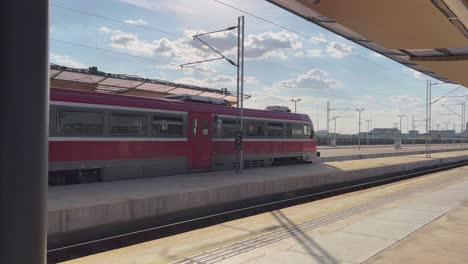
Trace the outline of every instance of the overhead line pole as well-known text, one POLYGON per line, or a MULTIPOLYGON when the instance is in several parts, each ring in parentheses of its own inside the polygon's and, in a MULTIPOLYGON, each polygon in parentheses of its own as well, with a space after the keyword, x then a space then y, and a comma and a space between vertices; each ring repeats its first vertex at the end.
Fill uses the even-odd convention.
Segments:
POLYGON ((358 150, 362 149, 361 148, 361 137, 360 132, 361 134, 361 112, 365 110, 364 108, 360 108, 362 109, 357 109, 355 110, 359 112, 358 130, 358 150))
MULTIPOLYGON (((241 42, 241 46, 240 44, 241 49, 240 64, 238 62, 238 68, 240 68, 240 83, 241 91, 240 89, 241 99, 240 120, 240 129, 242 136, 244 131, 243 126, 243 120, 244 108, 243 104, 244 100, 243 90, 244 86, 244 37, 244 16, 242 16, 238 18, 240 21, 238 27, 239 28, 241 28, 241 32, 240 36, 241 42)), ((240 165, 239 167, 242 172, 243 166, 243 144, 241 144, 240 151, 240 165)))
MULTIPOLYGON (((240 130, 241 132, 240 115, 240 66, 239 68, 240 62, 240 53, 241 55, 240 49, 241 45, 240 44, 240 32, 241 34, 240 26, 241 20, 240 22, 240 17, 238 17, 237 32, 237 37, 238 35, 237 42, 237 80, 236 84, 237 92, 237 101, 236 106, 237 110, 236 123, 236 136, 235 134, 236 139, 234 140, 237 140, 238 134, 240 130)), ((236 158, 236 173, 240 173, 242 169, 243 161, 242 163, 241 153, 237 144, 235 144, 236 158)), ((242 131, 241 134, 242 136, 242 131)))
MULTIPOLYGON (((344 111, 336 116, 336 118, 342 117, 340 116, 346 111, 350 109, 348 108, 330 108, 330 103, 328 99, 327 101, 327 145, 330 145, 329 132, 329 122, 335 120, 335 131, 336 129, 336 121, 335 117, 332 117, 330 118, 331 111, 340 110, 344 110, 344 111)), ((335 132, 335 145, 336 143, 336 130, 335 132)))
POLYGON ((399 136, 399 142, 401 148, 402 142, 402 117, 404 117, 407 115, 398 115, 399 119, 399 123, 400 129, 399 127, 400 131, 399 136))
POLYGON ((214 52, 219 55, 219 57, 182 64, 178 65, 182 68, 190 65, 224 59, 237 68, 237 75, 236 77, 237 81, 236 86, 237 90, 236 99, 237 116, 236 121, 236 131, 234 141, 234 146, 236 153, 236 172, 238 173, 242 172, 243 166, 243 145, 242 141, 243 136, 244 92, 244 37, 245 33, 244 26, 244 16, 238 17, 238 22, 237 26, 232 26, 225 29, 202 33, 193 36, 194 40, 198 40, 209 48, 214 52), (215 33, 234 30, 237 29, 237 64, 229 58, 225 56, 215 48, 199 37, 215 33))

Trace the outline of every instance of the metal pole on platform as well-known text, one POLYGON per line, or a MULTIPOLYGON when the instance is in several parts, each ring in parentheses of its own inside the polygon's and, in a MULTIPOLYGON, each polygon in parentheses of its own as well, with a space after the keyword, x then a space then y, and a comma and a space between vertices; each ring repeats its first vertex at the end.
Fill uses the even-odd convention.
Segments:
MULTIPOLYGON (((240 34, 241 32, 240 40, 241 38, 240 45, 240 64, 238 64, 238 68, 240 68, 240 96, 241 100, 240 115, 240 125, 242 133, 242 135, 244 130, 243 128, 243 124, 244 104, 243 106, 244 98, 244 46, 244 36, 245 32, 244 27, 244 16, 240 16, 240 25, 241 29, 240 34)), ((243 166, 243 142, 242 142, 240 150, 240 169, 242 172, 243 166)))
POLYGON ((361 146, 361 112, 365 110, 366 109, 360 108, 362 109, 357 109, 355 110, 359 112, 358 130, 358 150, 360 150, 361 146))
POLYGON ((46 237, 47 233, 46 222, 47 205, 46 201, 47 189, 48 157, 48 111, 49 101, 48 88, 49 84, 48 63, 49 2, 45 0, 26 0, 24 1, 3 1, 0 13, 0 23, 5 26, 2 32, 2 40, 0 46, 3 52, 0 62, 0 175, 0 263, 10 264, 46 264, 46 237))
MULTIPOLYGON (((238 17, 237 33, 238 37, 237 42, 237 65, 236 63, 237 71, 237 123, 236 121, 237 126, 236 139, 239 135, 241 138, 239 141, 241 145, 236 145, 236 160, 238 165, 236 169, 236 173, 241 173, 243 168, 243 135, 244 131, 243 126, 243 95, 244 59, 244 16, 238 17)), ((235 140, 238 141, 238 139, 235 140)))
POLYGON ((464 148, 464 136, 465 130, 464 132, 465 118, 465 101, 462 101, 461 105, 462 109, 461 120, 461 129, 460 133, 461 139, 461 145, 462 151, 464 148))
POLYGON ((327 132, 326 139, 326 145, 330 145, 329 138, 329 132, 330 128, 329 124, 330 122, 330 103, 328 99, 327 101, 327 123, 326 128, 327 132))
MULTIPOLYGON (((237 66, 237 84, 236 82, 237 89, 236 94, 237 92, 237 105, 236 103, 237 110, 236 129, 237 133, 242 133, 243 128, 241 127, 240 123, 240 97, 241 99, 240 92, 240 66, 239 68, 240 62, 241 45, 240 43, 241 39, 240 33, 241 35, 241 29, 240 27, 241 23, 241 19, 242 18, 238 17, 237 32, 237 63, 236 68, 237 66)), ((239 148, 240 147, 236 145, 236 160, 237 164, 236 168, 236 172, 240 173, 241 163, 241 153, 239 148)))

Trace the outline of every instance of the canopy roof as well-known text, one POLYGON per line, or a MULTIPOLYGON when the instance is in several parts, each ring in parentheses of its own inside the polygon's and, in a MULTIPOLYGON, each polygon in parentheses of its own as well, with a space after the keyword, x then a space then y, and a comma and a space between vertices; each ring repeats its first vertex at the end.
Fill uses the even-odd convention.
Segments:
MULTIPOLYGON (((227 100, 231 105, 236 104, 236 92, 229 91, 226 89, 219 89, 207 88, 185 84, 179 84, 161 80, 142 78, 137 76, 122 74, 116 74, 101 72, 95 66, 88 69, 79 69, 62 66, 54 64, 50 64, 50 83, 51 87, 58 87, 63 88, 94 91, 98 92, 122 94, 133 96, 156 98, 161 98, 168 95, 181 94, 185 94, 202 96, 227 100)), ((244 95, 244 100, 251 97, 248 95, 244 95)))
POLYGON ((389 1, 357 0, 267 0, 305 19, 398 62, 444 82, 455 83, 468 87, 468 0, 395 0, 389 1))

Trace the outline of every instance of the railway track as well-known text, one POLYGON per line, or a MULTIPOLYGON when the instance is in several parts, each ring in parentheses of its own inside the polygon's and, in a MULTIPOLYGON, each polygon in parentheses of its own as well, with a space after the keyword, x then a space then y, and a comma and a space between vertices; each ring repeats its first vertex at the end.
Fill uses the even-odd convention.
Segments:
MULTIPOLYGON (((48 257, 48 263, 55 263, 102 252, 180 233, 245 217, 319 199, 339 194, 360 190, 406 179, 452 169, 468 165, 468 162, 459 162, 435 168, 425 169, 414 172, 381 179, 320 192, 301 195, 280 200, 214 214, 142 230, 85 242, 58 248, 54 248, 47 251, 48 257)), ((439 180, 408 189, 335 213, 328 215, 297 225, 290 225, 285 228, 281 228, 259 236, 196 255, 172 263, 174 264, 203 263, 214 263, 222 260, 254 249, 310 230, 383 205, 413 194, 421 190, 437 186, 443 180, 439 180)), ((464 176, 450 178, 450 181, 456 181, 464 176)))

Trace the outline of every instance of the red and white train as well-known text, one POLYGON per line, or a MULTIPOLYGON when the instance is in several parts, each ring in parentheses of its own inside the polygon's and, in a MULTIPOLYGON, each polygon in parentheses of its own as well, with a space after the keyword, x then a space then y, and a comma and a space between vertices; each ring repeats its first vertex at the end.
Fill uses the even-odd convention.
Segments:
MULTIPOLYGON (((236 107, 167 99, 152 99, 56 88, 52 88, 50 98, 49 171, 49 185, 57 185, 172 175, 197 171, 236 169, 236 154, 234 140, 237 111, 236 107)), ((244 109, 243 149, 244 168, 271 166, 275 161, 290 159, 301 161, 313 161, 317 156, 313 125, 308 115, 277 111, 244 109)))

